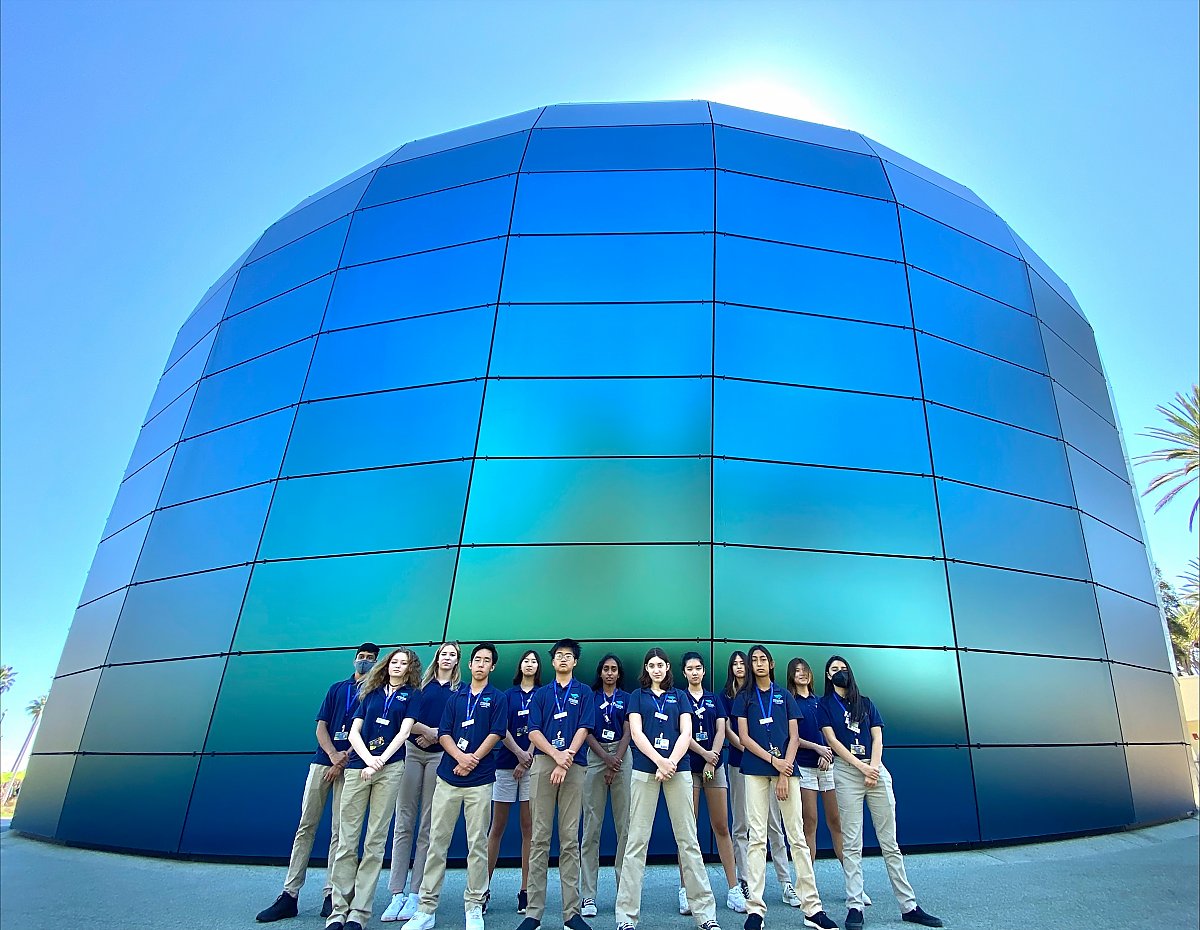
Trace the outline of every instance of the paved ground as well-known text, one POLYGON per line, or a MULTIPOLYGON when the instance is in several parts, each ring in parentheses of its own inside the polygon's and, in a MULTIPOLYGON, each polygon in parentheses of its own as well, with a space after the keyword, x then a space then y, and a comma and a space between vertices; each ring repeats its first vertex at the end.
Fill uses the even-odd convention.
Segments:
MULTIPOLYGON (((1149 926, 1196 928, 1200 923, 1200 836, 1196 819, 1152 828, 1095 838, 958 853, 937 853, 907 856, 908 873, 923 906, 959 930, 1001 930, 1005 928, 1143 928, 1149 926)), ((0 834, 0 922, 6 930, 36 930, 80 926, 154 930, 256 927, 253 915, 276 897, 284 872, 282 868, 187 863, 64 848, 29 840, 5 831, 0 834)), ((688 930, 695 925, 675 912, 677 873, 673 867, 657 866, 648 869, 640 930, 688 930)), ((866 860, 867 889, 877 903, 867 911, 867 927, 904 927, 890 893, 881 859, 866 860)), ((519 876, 512 870, 501 870, 494 883, 494 903, 487 919, 489 930, 513 930, 520 920, 512 909, 519 876)), ((844 917, 842 873, 834 860, 820 860, 817 870, 818 885, 831 916, 840 923, 844 917)), ((460 903, 465 874, 458 870, 449 874, 437 927, 458 930, 464 926, 460 903)), ((321 930, 318 871, 301 897, 301 917, 278 924, 279 930, 321 930)), ((801 916, 779 903, 773 876, 768 878, 768 928, 800 928, 801 916)), ((591 921, 596 930, 612 930, 613 883, 610 869, 605 869, 600 888, 601 917, 591 921)), ((719 915, 725 930, 740 928, 742 919, 725 909, 719 915)), ((548 915, 558 916, 556 873, 552 872, 548 915)), ((386 904, 386 875, 377 896, 377 914, 386 904)), ((709 867, 715 889, 725 890, 719 869, 709 867)), ((545 930, 556 930, 562 925, 546 920, 545 930)))

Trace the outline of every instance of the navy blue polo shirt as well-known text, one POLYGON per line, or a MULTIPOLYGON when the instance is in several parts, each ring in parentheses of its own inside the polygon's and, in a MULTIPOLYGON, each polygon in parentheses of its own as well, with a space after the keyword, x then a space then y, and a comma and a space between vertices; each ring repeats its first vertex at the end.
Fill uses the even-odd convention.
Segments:
MULTIPOLYGON (((509 688, 505 693, 508 718, 507 731, 520 748, 527 751, 530 747, 529 730, 529 721, 530 709, 536 689, 530 689, 527 693, 519 685, 509 688)), ((495 751, 497 769, 512 770, 516 768, 518 760, 502 741, 495 751)))
MULTIPOLYGON (((439 726, 444 709, 450 698, 461 685, 455 685, 449 682, 442 684, 435 678, 421 688, 421 697, 420 710, 417 722, 436 730, 439 726)), ((422 748, 417 745, 415 735, 409 737, 409 743, 415 748, 422 748)), ((441 751, 440 747, 436 743, 425 751, 433 752, 441 751)))
POLYGON ((603 690, 594 692, 596 715, 596 725, 593 734, 598 741, 605 744, 619 741, 622 737, 627 716, 630 694, 623 690, 615 688, 612 697, 608 697, 603 690))
MULTIPOLYGON (((381 754, 399 733, 404 719, 418 717, 423 693, 413 687, 405 686, 386 696, 384 686, 369 693, 356 708, 353 718, 362 719, 361 736, 369 751, 374 755, 381 754)), ((355 755, 348 762, 348 768, 362 769, 366 764, 355 755)), ((405 758, 405 748, 403 744, 397 753, 388 760, 387 765, 405 758)))
MULTIPOLYGON (((491 733, 502 737, 508 728, 508 710, 506 696, 489 683, 477 694, 472 694, 470 686, 466 684, 446 703, 439 727, 439 737, 449 735, 461 751, 470 753, 477 749, 491 733)), ((496 764, 495 753, 489 751, 468 776, 456 776, 453 771, 457 764, 449 753, 445 753, 437 768, 437 776, 449 784, 459 787, 473 787, 494 783, 496 764)))
MULTIPOLYGON (((721 692, 718 696, 722 715, 727 721, 727 726, 732 730, 736 730, 736 720, 732 714, 733 703, 736 697, 732 698, 721 692)), ((743 751, 730 744, 727 737, 727 762, 731 766, 740 768, 743 758, 743 751)))
MULTIPOLYGON (((787 691, 773 683, 769 692, 761 691, 756 684, 741 691, 735 699, 732 711, 733 718, 746 718, 748 736, 764 749, 781 758, 786 754, 790 737, 789 720, 798 719, 800 712, 793 698, 787 691), (761 722, 769 717, 770 723, 761 722)), ((754 753, 744 752, 741 769, 744 775, 773 776, 779 774, 771 764, 754 753)))
MULTIPOLYGON (((352 678, 331 684, 315 719, 326 723, 335 748, 338 752, 350 750, 353 756, 348 737, 357 704, 357 691, 360 684, 352 678), (347 735, 339 739, 338 735, 343 733, 347 735)), ((311 761, 312 764, 330 766, 332 762, 327 753, 319 745, 311 761)))
MULTIPOLYGON (((535 694, 530 706, 529 725, 531 731, 537 730, 556 748, 562 750, 569 748, 578 729, 595 730, 595 702, 592 690, 573 677, 565 689, 555 681, 541 687, 535 694)), ((587 766, 586 741, 574 757, 574 764, 587 766)), ((535 750, 535 754, 541 754, 540 750, 535 750)))
MULTIPOLYGON (((798 731, 801 738, 820 745, 826 745, 818 720, 818 706, 820 698, 810 690, 807 697, 792 695, 802 715, 798 721, 798 731)), ((819 760, 817 753, 813 750, 801 747, 798 751, 795 760, 795 765, 810 768, 818 768, 819 760)))
POLYGON ((864 717, 858 721, 851 721, 849 708, 836 693, 831 692, 820 699, 818 707, 818 724, 823 727, 828 726, 832 728, 837 739, 857 758, 863 761, 870 761, 873 741, 870 730, 875 726, 882 728, 884 724, 880 715, 872 702, 865 696, 861 697, 864 717))
MULTIPOLYGON (((641 714, 642 731, 661 756, 669 756, 680 734, 680 720, 682 716, 689 714, 687 697, 680 690, 672 689, 655 696, 650 688, 641 688, 630 695, 628 714, 641 714)), ((633 770, 652 774, 658 771, 657 764, 644 754, 635 742, 631 742, 633 749, 633 770)))
MULTIPOLYGON (((706 749, 711 750, 715 739, 717 722, 725 717, 719 700, 715 694, 706 689, 698 699, 690 690, 682 690, 688 702, 687 707, 693 718, 692 737, 695 741, 706 749)), ((702 773, 705 766, 705 760, 689 749, 688 758, 692 773, 702 773)), ((724 757, 724 749, 722 749, 722 760, 718 761, 719 766, 724 757)))

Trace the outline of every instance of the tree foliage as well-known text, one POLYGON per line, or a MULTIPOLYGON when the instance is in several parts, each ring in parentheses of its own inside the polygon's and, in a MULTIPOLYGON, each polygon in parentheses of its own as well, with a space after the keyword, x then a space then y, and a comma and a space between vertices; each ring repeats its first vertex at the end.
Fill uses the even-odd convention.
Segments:
MULTIPOLYGON (((1189 393, 1177 393, 1172 404, 1155 408, 1166 419, 1166 426, 1150 428, 1141 435, 1164 443, 1161 448, 1140 456, 1135 460, 1138 464, 1158 462, 1169 467, 1154 478, 1144 492, 1144 496, 1159 492, 1164 492, 1155 506, 1156 513, 1187 488, 1196 484, 1200 473, 1200 386, 1194 385, 1189 393)), ((1189 529, 1193 529, 1200 502, 1199 495, 1192 506, 1189 518, 1189 529)))

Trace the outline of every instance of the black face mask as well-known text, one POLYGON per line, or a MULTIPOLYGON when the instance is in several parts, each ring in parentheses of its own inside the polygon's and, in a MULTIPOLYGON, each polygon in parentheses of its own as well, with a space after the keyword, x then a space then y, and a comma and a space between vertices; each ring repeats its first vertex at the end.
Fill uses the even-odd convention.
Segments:
POLYGON ((850 681, 848 672, 845 670, 839 670, 832 675, 830 679, 835 686, 838 687, 845 688, 849 686, 850 681))

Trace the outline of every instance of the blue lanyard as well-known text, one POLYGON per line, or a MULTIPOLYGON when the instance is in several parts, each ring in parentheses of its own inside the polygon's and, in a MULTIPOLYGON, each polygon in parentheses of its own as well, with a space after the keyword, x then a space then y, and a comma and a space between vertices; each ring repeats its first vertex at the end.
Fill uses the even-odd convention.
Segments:
POLYGON ((606 723, 612 724, 612 714, 615 707, 615 702, 617 694, 615 689, 613 695, 609 698, 602 690, 601 695, 606 699, 607 703, 602 708, 602 712, 606 723))
POLYGON ((389 717, 390 707, 400 693, 401 689, 397 688, 390 696, 385 693, 384 698, 383 717, 389 717))
POLYGON ((767 708, 772 706, 773 702, 773 692, 774 686, 772 682, 769 688, 768 693, 767 707, 764 707, 760 691, 756 684, 754 688, 761 712, 761 718, 764 719, 769 716, 767 708))
POLYGON ((848 708, 841 699, 834 691, 833 695, 844 711, 846 725, 849 727, 852 721, 850 712, 848 708))
POLYGON ((348 716, 353 708, 357 698, 357 683, 352 678, 347 684, 346 715, 348 716))
POLYGON ((690 691, 687 692, 694 711, 699 711, 704 701, 705 696, 703 692, 700 698, 698 699, 693 698, 690 691))
POLYGON ((527 711, 530 704, 537 689, 532 689, 528 692, 521 692, 520 696, 521 706, 521 710, 527 711))
POLYGON ((668 692, 664 691, 661 700, 653 694, 653 690, 649 689, 650 695, 655 704, 657 712, 665 715, 665 705, 668 692))
POLYGON ((476 697, 473 703, 471 699, 471 692, 469 686, 466 690, 466 715, 465 720, 473 720, 474 711, 483 693, 482 689, 476 697))
POLYGON ((554 696, 556 713, 560 713, 564 711, 571 692, 571 684, 566 685, 563 696, 560 702, 558 694, 559 687, 555 681, 554 686, 554 696))

